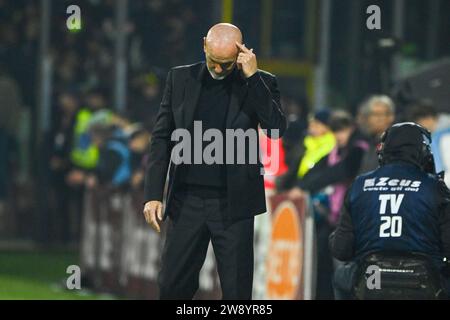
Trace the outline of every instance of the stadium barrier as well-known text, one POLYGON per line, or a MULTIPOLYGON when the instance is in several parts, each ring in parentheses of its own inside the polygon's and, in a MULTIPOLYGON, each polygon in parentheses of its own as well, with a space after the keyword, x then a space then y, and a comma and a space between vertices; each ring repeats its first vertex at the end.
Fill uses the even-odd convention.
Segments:
MULTIPOLYGON (((81 247, 81 268, 84 281, 96 291, 115 294, 119 296, 136 299, 158 299, 157 277, 160 266, 160 258, 165 236, 165 224, 162 225, 161 234, 154 232, 146 222, 142 213, 143 203, 143 193, 124 191, 108 188, 98 188, 87 191, 85 195, 81 247)), ((268 194, 267 199, 268 214, 258 215, 255 219, 255 247, 254 299, 310 299, 314 298, 315 268, 314 224, 310 208, 309 196, 292 202, 283 194, 268 194)), ((199 289, 195 299, 220 299, 221 291, 211 244, 199 278, 199 289)))

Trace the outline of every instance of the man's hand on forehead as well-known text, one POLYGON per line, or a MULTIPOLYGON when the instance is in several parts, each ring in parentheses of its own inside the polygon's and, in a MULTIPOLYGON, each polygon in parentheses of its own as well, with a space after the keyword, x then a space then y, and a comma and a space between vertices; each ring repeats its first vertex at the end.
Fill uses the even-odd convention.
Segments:
POLYGON ((249 49, 244 45, 246 44, 240 44, 240 43, 236 41, 236 45, 239 50, 237 61, 238 67, 240 69, 243 71, 245 77, 248 78, 250 77, 257 72, 257 63, 256 56, 253 52, 253 49, 249 49))
POLYGON ((254 52, 253 51, 253 49, 249 49, 244 45, 246 44, 241 44, 238 42, 236 42, 236 45, 241 52, 250 53, 254 52))

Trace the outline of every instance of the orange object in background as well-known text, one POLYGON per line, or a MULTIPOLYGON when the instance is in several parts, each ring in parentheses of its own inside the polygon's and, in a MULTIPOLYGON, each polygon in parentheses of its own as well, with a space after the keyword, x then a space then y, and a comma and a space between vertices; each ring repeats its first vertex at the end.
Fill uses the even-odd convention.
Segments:
POLYGON ((303 281, 304 241, 304 209, 304 201, 300 200, 295 202, 289 201, 282 195, 277 195, 271 198, 273 216, 271 237, 267 257, 267 270, 266 289, 267 299, 281 299, 288 300, 303 299, 303 289, 304 285, 303 281))
POLYGON ((269 139, 260 129, 259 134, 259 138, 261 159, 266 173, 264 176, 264 185, 266 189, 275 190, 275 178, 283 174, 287 171, 287 166, 285 162, 285 153, 283 148, 281 139, 269 139), (271 172, 271 168, 274 164, 278 165, 275 172, 271 172), (278 157, 278 159, 274 159, 274 157, 278 157))

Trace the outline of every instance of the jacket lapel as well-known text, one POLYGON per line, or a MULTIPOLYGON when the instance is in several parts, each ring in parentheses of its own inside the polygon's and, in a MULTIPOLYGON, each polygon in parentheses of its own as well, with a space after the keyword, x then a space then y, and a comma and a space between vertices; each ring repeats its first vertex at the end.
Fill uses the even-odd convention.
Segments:
POLYGON ((226 124, 226 128, 230 128, 234 120, 238 114, 240 110, 243 100, 247 91, 247 85, 246 81, 242 78, 241 73, 236 70, 235 78, 232 84, 232 87, 229 108, 227 114, 226 124))
POLYGON ((201 91, 202 82, 203 76, 206 70, 206 64, 203 63, 200 68, 199 72, 192 78, 188 82, 185 88, 185 92, 186 96, 185 105, 183 109, 183 119, 184 127, 187 128, 193 124, 193 120, 195 111, 201 91))
MULTIPOLYGON (((205 63, 203 63, 200 68, 199 72, 192 78, 188 82, 185 88, 186 99, 184 108, 182 110, 184 127, 187 128, 192 125, 195 111, 201 91, 203 75, 207 72, 205 63)), ((236 78, 232 83, 232 87, 229 108, 227 113, 226 126, 229 129, 233 121, 238 114, 243 100, 247 91, 247 83, 241 76, 240 72, 236 71, 236 74, 232 75, 236 78)))

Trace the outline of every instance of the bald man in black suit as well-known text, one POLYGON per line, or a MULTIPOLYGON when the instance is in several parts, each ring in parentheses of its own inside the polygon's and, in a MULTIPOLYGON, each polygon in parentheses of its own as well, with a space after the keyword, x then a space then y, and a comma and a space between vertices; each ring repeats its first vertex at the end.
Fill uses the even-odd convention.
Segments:
POLYGON ((254 164, 250 162, 251 155, 242 149, 252 150, 251 146, 233 146, 234 150, 223 149, 223 154, 245 152, 245 164, 232 163, 194 164, 174 162, 172 152, 175 144, 171 137, 175 129, 185 129, 194 134, 194 121, 201 123, 203 131, 210 129, 217 129, 225 136, 226 129, 258 130, 258 125, 274 138, 281 137, 286 128, 286 119, 280 104, 280 96, 275 76, 258 68, 255 54, 242 43, 242 34, 236 26, 224 22, 212 27, 204 39, 205 62, 172 68, 168 73, 164 94, 152 136, 145 182, 145 200, 144 213, 146 220, 156 231, 160 231, 159 223, 169 217, 168 232, 162 255, 162 267, 158 278, 161 299, 192 299, 198 289, 199 273, 205 259, 208 246, 211 240, 217 262, 223 299, 251 299, 253 275, 253 238, 254 216, 266 212, 265 194, 261 164, 258 159, 254 164), (164 217, 162 213, 163 191, 169 167, 169 180, 164 217))

